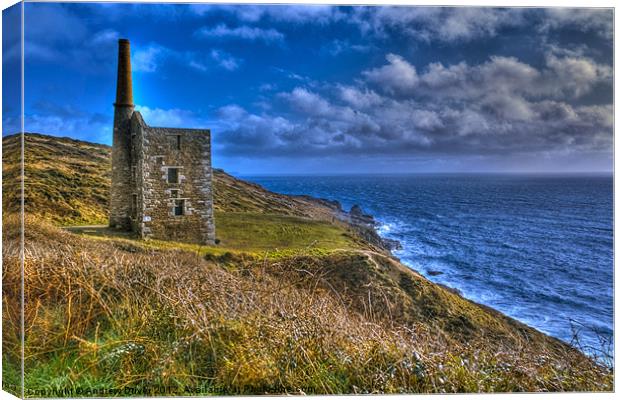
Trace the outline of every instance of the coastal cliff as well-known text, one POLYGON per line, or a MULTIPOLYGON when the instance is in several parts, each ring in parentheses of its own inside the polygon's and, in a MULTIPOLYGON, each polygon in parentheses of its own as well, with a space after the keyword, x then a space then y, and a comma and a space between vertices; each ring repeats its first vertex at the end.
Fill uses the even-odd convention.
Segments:
MULTIPOLYGON (((110 150, 108 146, 27 133, 25 180, 26 239, 25 252, 26 387, 34 392, 48 387, 52 375, 60 385, 89 385, 111 395, 116 388, 133 387, 146 392, 158 387, 169 387, 172 394, 353 393, 408 393, 433 392, 613 390, 613 372, 566 344, 487 307, 469 301, 452 291, 429 281, 391 256, 388 244, 374 231, 374 219, 357 206, 347 213, 336 201, 278 194, 216 170, 213 177, 217 246, 209 247, 162 241, 143 241, 93 224, 106 224, 110 150)), ((16 383, 19 373, 19 310, 18 209, 19 167, 16 155, 18 137, 3 138, 3 278, 5 309, 3 314, 4 384, 16 383)))

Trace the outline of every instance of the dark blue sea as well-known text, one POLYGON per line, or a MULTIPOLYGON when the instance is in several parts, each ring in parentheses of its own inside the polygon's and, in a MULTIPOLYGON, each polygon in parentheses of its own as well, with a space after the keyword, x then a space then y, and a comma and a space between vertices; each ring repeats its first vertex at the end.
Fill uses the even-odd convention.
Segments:
POLYGON ((382 236, 400 241, 404 249, 393 252, 402 262, 434 281, 457 289, 467 298, 492 307, 529 325, 570 343, 577 328, 583 345, 599 347, 599 335, 610 337, 613 333, 613 178, 609 176, 430 175, 391 175, 387 176, 273 177, 243 177, 276 192, 290 194, 306 194, 340 201, 346 210, 356 203, 380 222, 379 232, 382 236))

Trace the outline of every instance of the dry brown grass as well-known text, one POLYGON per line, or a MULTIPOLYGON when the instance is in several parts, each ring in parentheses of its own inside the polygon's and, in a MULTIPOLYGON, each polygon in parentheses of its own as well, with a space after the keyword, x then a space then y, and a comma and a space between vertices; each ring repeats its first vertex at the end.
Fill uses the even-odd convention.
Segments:
MULTIPOLYGON (((361 253, 347 253, 324 257, 294 257, 275 262, 255 259, 237 261, 223 265, 204 259, 195 253, 170 250, 149 250, 123 242, 94 240, 64 232, 33 218, 27 220, 25 273, 26 387, 31 390, 88 387, 106 389, 171 387, 174 394, 219 393, 350 393, 611 390, 613 374, 569 347, 470 303, 412 273, 404 282, 400 271, 390 262, 361 253), (454 318, 466 316, 475 328, 454 327, 454 318)), ((15 220, 6 220, 3 254, 5 367, 15 367, 19 338, 6 333, 16 331, 19 284, 15 220)))

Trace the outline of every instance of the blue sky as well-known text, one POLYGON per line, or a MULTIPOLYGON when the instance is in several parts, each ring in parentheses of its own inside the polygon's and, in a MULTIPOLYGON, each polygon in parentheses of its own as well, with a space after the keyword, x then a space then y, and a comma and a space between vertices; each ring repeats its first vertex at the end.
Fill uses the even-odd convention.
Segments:
MULTIPOLYGON (((25 130, 111 144, 112 122, 118 38, 129 38, 132 48, 134 101, 149 125, 211 128, 215 165, 237 174, 297 173, 301 174, 403 172, 572 172, 611 171, 613 167, 612 56, 613 15, 612 10, 382 7, 173 5, 154 4, 75 4, 25 3, 25 130)), ((3 36, 5 76, 18 69, 19 53, 15 38, 3 36)), ((3 111, 3 135, 17 131, 17 113, 9 104, 3 111)))

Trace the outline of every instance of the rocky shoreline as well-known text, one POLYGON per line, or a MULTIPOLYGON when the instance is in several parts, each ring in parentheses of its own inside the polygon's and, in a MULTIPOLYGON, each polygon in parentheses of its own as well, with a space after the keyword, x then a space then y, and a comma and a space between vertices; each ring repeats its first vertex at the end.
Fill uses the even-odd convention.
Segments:
POLYGON ((336 218, 341 221, 346 223, 356 230, 357 233, 370 243, 382 249, 391 255, 393 250, 402 250, 402 244, 397 240, 385 238, 381 237, 377 230, 379 223, 374 217, 363 210, 358 204, 354 204, 349 211, 344 210, 340 202, 336 200, 333 200, 308 196, 299 196, 307 198, 320 203, 334 210, 336 218))
POLYGON ((372 215, 365 212, 358 204, 352 206, 352 207, 348 213, 349 223, 367 232, 366 235, 370 235, 372 238, 371 242, 374 244, 380 244, 380 246, 391 253, 394 250, 401 250, 403 245, 397 240, 385 238, 380 236, 377 230, 379 224, 372 215))

